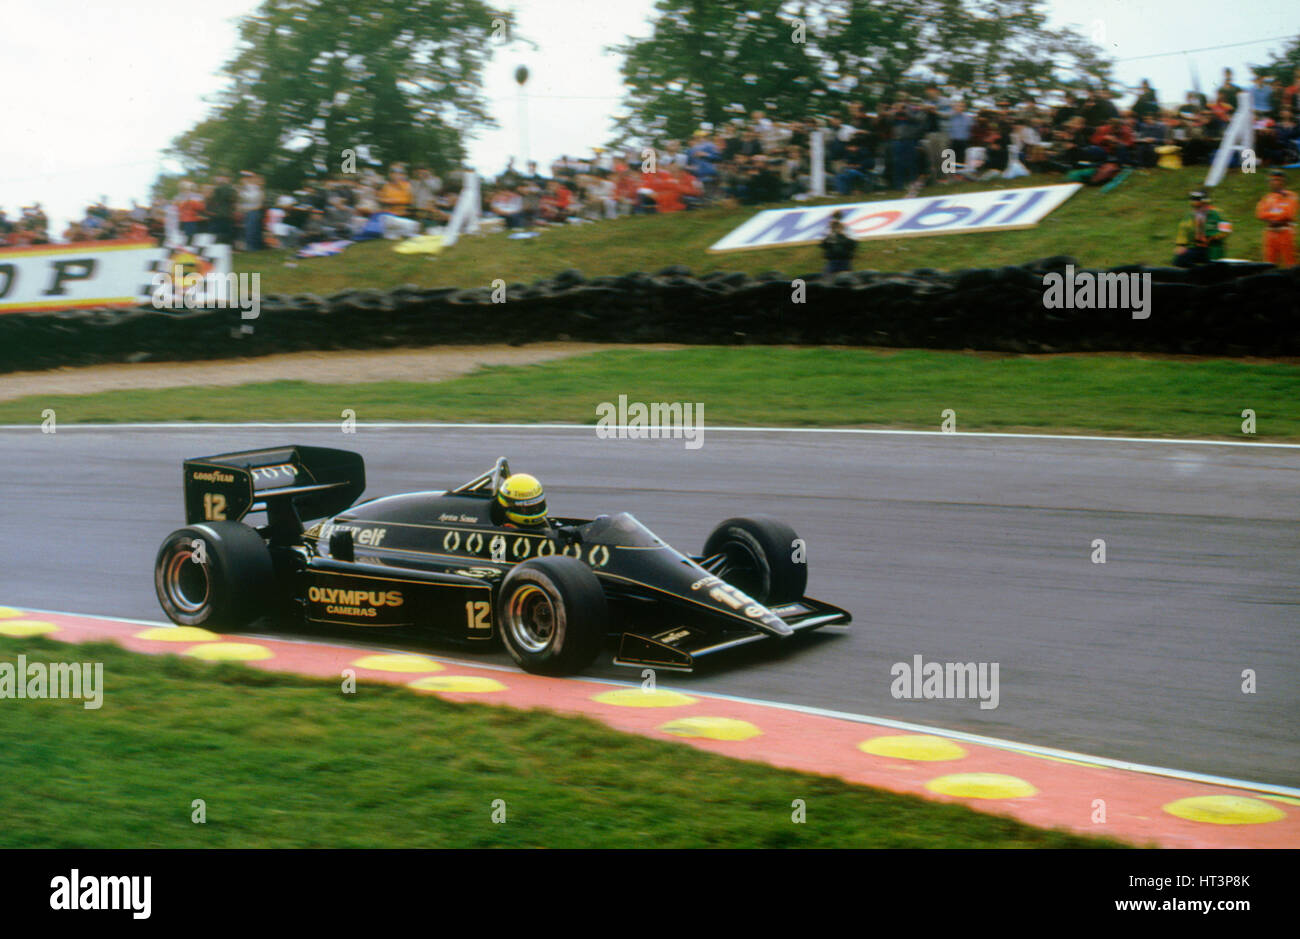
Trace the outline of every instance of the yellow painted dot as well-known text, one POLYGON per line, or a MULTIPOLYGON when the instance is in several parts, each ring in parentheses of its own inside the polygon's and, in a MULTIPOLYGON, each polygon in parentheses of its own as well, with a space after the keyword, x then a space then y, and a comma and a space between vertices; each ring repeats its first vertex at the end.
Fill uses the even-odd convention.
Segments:
POLYGON ((685 737, 701 737, 710 739, 735 741, 748 739, 762 734, 758 727, 746 721, 721 717, 688 717, 675 720, 662 725, 659 729, 667 733, 685 737))
POLYGON ((639 688, 627 688, 600 693, 591 699, 599 703, 628 707, 676 707, 695 703, 696 699, 687 695, 667 690, 643 690, 639 688))
POLYGON ((416 672, 432 672, 443 671, 444 665, 422 655, 406 654, 384 654, 366 656, 351 663, 356 667, 370 670, 407 673, 416 672))
POLYGON ((1215 795, 1180 799, 1162 806, 1164 811, 1177 817, 1200 822, 1224 825, 1255 824, 1276 821, 1286 817, 1286 813, 1281 809, 1262 800, 1248 797, 1227 795, 1215 795))
POLYGON ((222 636, 199 627, 183 626, 175 627, 159 627, 146 630, 136 634, 135 638, 144 640, 170 642, 209 642, 219 640, 222 636))
POLYGON ((495 679, 474 676, 452 675, 437 675, 424 677, 408 683, 408 687, 420 690, 465 693, 486 693, 506 690, 506 686, 495 679))
POLYGON ((917 735, 889 735, 877 737, 859 743, 858 748, 864 752, 880 756, 901 759, 923 761, 940 761, 961 759, 967 755, 967 751, 955 742, 939 736, 915 734, 917 735))
POLYGON ((208 661, 251 661, 271 658, 273 654, 263 646, 249 643, 225 642, 218 642, 197 646, 186 651, 186 655, 208 661))
POLYGON ((28 637, 56 632, 58 628, 55 624, 43 621, 24 619, 6 619, 0 621, 0 635, 15 637, 28 637))
POLYGON ((926 788, 937 793, 967 798, 988 799, 1002 799, 1026 797, 1035 795, 1038 790, 1026 781, 1014 776, 992 773, 968 773, 947 775, 933 780, 926 784, 926 788))
POLYGON ((6 619, 24 616, 24 611, 10 607, 0 606, 0 619, 6 619))

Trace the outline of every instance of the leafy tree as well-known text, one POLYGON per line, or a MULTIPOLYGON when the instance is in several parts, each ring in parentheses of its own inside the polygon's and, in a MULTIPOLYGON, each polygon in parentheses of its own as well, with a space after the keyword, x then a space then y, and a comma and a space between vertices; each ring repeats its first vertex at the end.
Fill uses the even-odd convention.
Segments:
POLYGON ((493 125, 480 92, 482 72, 496 41, 511 26, 511 14, 495 12, 478 0, 267 0, 240 24, 240 49, 222 69, 231 82, 217 97, 212 113, 174 141, 171 152, 191 174, 250 168, 264 174, 274 188, 293 188, 307 175, 338 172, 346 149, 368 151, 373 161, 428 163, 442 172, 464 159, 463 137, 476 125, 493 125))
POLYGON ((930 82, 957 87, 981 97, 1026 93, 1037 94, 1060 88, 1109 82, 1109 63, 1088 39, 1067 29, 1048 29, 1043 0, 659 0, 651 35, 614 48, 623 55, 628 114, 617 122, 622 138, 685 137, 704 121, 715 123, 759 108, 790 119, 841 109, 850 101, 872 105, 903 90, 915 92, 930 82))
POLYGON ((1253 67, 1253 71, 1257 74, 1263 74, 1271 80, 1280 79, 1285 87, 1292 84, 1297 70, 1300 70, 1300 35, 1291 39, 1281 54, 1271 53, 1271 61, 1263 65, 1253 67))
POLYGON ((816 58, 806 54, 806 44, 794 40, 795 25, 786 0, 659 0, 652 36, 613 48, 625 57, 621 70, 628 93, 629 115, 616 122, 626 136, 652 136, 685 137, 703 122, 719 123, 757 108, 783 113, 805 113, 810 102, 827 96, 827 83, 816 58))

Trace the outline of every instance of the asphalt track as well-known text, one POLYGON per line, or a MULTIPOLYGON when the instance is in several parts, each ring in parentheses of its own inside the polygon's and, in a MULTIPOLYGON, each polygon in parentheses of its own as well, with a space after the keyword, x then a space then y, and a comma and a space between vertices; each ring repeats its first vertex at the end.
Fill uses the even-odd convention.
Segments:
MULTIPOLYGON (((705 430, 703 448, 689 451, 680 440, 599 440, 592 429, 359 428, 354 436, 332 429, 141 429, 64 427, 50 436, 36 429, 0 429, 0 603, 142 619, 162 619, 152 588, 152 561, 159 541, 182 522, 179 463, 185 457, 295 442, 357 449, 367 458, 368 495, 456 485, 507 454, 513 467, 542 477, 553 513, 580 516, 627 509, 682 550, 698 550, 714 523, 729 515, 762 512, 785 518, 809 544, 810 592, 854 613, 852 628, 734 660, 694 676, 660 676, 661 684, 896 719, 1125 760, 1282 785, 1300 783, 1300 449, 964 435, 869 435, 705 430), (923 661, 999 663, 999 707, 981 710, 978 700, 897 700, 891 694, 891 665, 923 661), (1258 693, 1242 694, 1242 671, 1255 670, 1258 693), (1107 564, 1092 564, 1093 542, 1106 541, 1107 564)), ((591 674, 632 680, 638 673, 610 665, 607 653, 591 674)), ((500 652, 480 656, 483 662, 506 664, 500 652)))

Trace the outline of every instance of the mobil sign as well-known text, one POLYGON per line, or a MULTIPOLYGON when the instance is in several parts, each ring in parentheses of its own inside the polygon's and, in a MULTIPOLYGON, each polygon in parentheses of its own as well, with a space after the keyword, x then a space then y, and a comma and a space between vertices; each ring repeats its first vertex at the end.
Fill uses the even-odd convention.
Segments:
POLYGON ((1009 230, 1032 227, 1082 187, 1079 183, 997 190, 949 195, 835 205, 766 210, 758 214, 708 248, 712 252, 719 252, 817 243, 827 235, 831 214, 840 210, 848 234, 857 240, 1009 230))

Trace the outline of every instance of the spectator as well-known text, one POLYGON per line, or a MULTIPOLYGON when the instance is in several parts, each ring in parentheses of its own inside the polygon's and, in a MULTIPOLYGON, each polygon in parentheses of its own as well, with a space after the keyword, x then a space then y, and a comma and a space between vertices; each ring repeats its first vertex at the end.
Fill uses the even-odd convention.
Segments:
POLYGON ((942 176, 943 151, 949 147, 950 141, 948 129, 952 113, 952 104, 941 95, 937 86, 929 85, 925 90, 923 101, 918 109, 923 134, 922 143, 926 159, 926 172, 931 180, 937 182, 942 176))
POLYGON ((776 201, 781 197, 781 183, 779 174, 764 155, 758 154, 748 161, 745 182, 745 197, 741 200, 743 204, 758 204, 776 201))
POLYGON ((416 168, 415 179, 411 184, 411 207, 414 217, 422 223, 427 224, 435 221, 437 214, 437 198, 442 188, 442 181, 427 167, 416 168))
POLYGON ((620 165, 614 176, 614 196, 619 216, 635 214, 640 210, 641 204, 639 177, 625 166, 620 165))
POLYGON ((845 233, 840 211, 836 211, 831 215, 828 234, 819 244, 826 261, 824 273, 831 274, 850 271, 852 258, 856 250, 856 241, 845 233))
POLYGON ((778 171, 781 181, 782 192, 781 199, 789 200, 807 191, 810 182, 806 165, 803 156, 803 152, 800 147, 792 145, 786 148, 784 156, 778 163, 778 171))
POLYGON ((1256 116, 1267 116, 1271 114, 1273 108, 1272 89, 1266 74, 1256 74, 1251 92, 1252 107, 1256 116))
POLYGON ((686 167, 700 182, 706 195, 711 198, 716 195, 719 175, 716 165, 722 153, 705 130, 698 130, 695 135, 695 139, 686 155, 686 167))
POLYGON ((966 110, 965 101, 958 100, 953 103, 947 123, 947 132, 957 163, 964 162, 967 147, 969 146, 974 118, 966 110))
POLYGON ((557 225, 566 223, 572 216, 573 200, 571 191, 555 178, 548 180, 539 196, 539 218, 542 223, 548 225, 557 225))
POLYGON ((1225 68, 1223 72, 1224 79, 1222 83, 1216 91, 1216 97, 1221 98, 1225 97, 1235 106, 1238 96, 1242 90, 1233 80, 1233 70, 1230 68, 1225 68))
POLYGON ((1281 267, 1291 267, 1295 265, 1295 222, 1300 206, 1295 193, 1287 189, 1285 173, 1279 169, 1273 169, 1269 175, 1269 192, 1257 203, 1256 216, 1267 225, 1263 235, 1263 260, 1281 267))
POLYGON ((263 249, 262 233, 264 192, 260 178, 256 173, 246 170, 241 172, 241 182, 237 195, 237 209, 243 220, 244 242, 244 251, 259 251, 263 249))
POLYGON ((900 94, 894 104, 883 111, 882 116, 888 125, 890 145, 889 154, 891 187, 903 191, 917 176, 917 146, 923 130, 918 111, 909 103, 906 95, 900 94))
POLYGON ((699 181, 683 165, 673 166, 670 172, 679 200, 686 210, 698 208, 702 204, 703 196, 703 190, 699 181))
POLYGON ((833 182, 837 192, 842 195, 848 195, 857 190, 868 191, 874 188, 873 170, 876 160, 867 144, 868 136, 863 133, 858 133, 850 140, 846 151, 834 178, 833 182))
POLYGON ((357 223, 360 218, 364 225, 364 219, 349 206, 344 196, 336 195, 329 198, 320 218, 324 240, 347 240, 352 238, 360 227, 357 223))
POLYGON ((1134 161, 1136 165, 1144 167, 1154 167, 1158 159, 1157 149, 1165 143, 1167 135, 1166 126, 1161 119, 1160 112, 1158 108, 1155 112, 1149 112, 1133 127, 1134 143, 1134 161))
POLYGON ((1132 110, 1139 120, 1154 117, 1158 117, 1161 110, 1157 93, 1151 86, 1148 79, 1143 78, 1140 84, 1138 94, 1133 106, 1132 110))
POLYGON ((1191 267, 1220 259, 1224 256, 1227 236, 1231 230, 1231 226, 1212 205, 1206 192, 1198 189, 1190 194, 1191 209, 1178 227, 1174 265, 1181 267, 1191 267))
POLYGON ((388 179, 380 188, 377 195, 377 199, 381 210, 403 218, 409 215, 413 197, 410 183, 404 170, 400 165, 396 164, 391 167, 388 179))
POLYGON ((191 241, 198 234, 204 207, 204 202, 194 183, 189 180, 182 180, 179 185, 179 190, 174 202, 180 231, 185 241, 191 241))
POLYGON ((502 187, 492 195, 489 205, 492 213, 503 219, 508 230, 524 228, 523 198, 519 193, 511 189, 502 187))
POLYGON ((602 218, 609 219, 617 217, 618 209, 613 182, 602 169, 594 168, 592 172, 578 176, 580 208, 581 217, 594 222, 602 218))
POLYGON ((214 178, 214 184, 210 193, 204 201, 208 230, 219 244, 234 245, 234 219, 236 204, 236 189, 231 185, 229 176, 223 172, 219 172, 214 178))
POLYGON ((1132 129, 1120 118, 1114 118, 1096 129, 1090 143, 1104 151, 1104 161, 1125 164, 1130 162, 1132 149, 1135 141, 1132 129))

